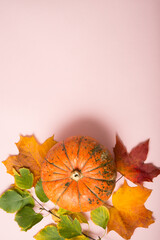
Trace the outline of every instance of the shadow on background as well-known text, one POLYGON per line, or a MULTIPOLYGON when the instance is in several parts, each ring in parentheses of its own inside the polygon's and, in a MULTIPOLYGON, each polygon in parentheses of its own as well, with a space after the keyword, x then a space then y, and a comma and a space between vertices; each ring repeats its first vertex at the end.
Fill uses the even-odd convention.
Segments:
POLYGON ((112 128, 109 126, 105 127, 107 126, 99 120, 88 117, 83 117, 85 118, 79 118, 72 121, 71 121, 64 126, 62 128, 56 135, 56 140, 58 140, 59 141, 71 136, 81 135, 90 136, 96 139, 102 144, 105 146, 112 152, 112 150, 114 146, 114 140, 115 134, 112 128))

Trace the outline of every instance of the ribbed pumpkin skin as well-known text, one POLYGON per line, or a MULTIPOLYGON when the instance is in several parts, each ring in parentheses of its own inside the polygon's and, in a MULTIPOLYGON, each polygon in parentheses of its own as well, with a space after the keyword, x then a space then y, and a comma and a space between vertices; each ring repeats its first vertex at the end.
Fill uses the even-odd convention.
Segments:
POLYGON ((76 212, 84 212, 89 211, 103 204, 110 196, 113 190, 115 185, 116 173, 116 168, 115 163, 112 156, 106 148, 93 138, 84 136, 76 136, 65 139, 67 140, 58 143, 51 148, 48 153, 43 164, 42 163, 41 177, 44 191, 50 200, 59 206, 68 210, 76 212), (80 179, 77 179, 77 172, 79 173, 80 179))

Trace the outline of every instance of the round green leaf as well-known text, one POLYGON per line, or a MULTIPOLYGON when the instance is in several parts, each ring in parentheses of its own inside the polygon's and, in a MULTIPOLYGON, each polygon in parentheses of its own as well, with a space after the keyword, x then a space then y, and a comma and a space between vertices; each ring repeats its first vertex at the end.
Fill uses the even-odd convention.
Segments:
POLYGON ((76 219, 74 219, 73 223, 69 218, 69 217, 65 215, 62 215, 60 216, 61 220, 58 224, 58 226, 57 224, 58 230, 61 236, 63 236, 65 238, 71 238, 81 235, 82 231, 81 226, 78 220, 76 219))
POLYGON ((64 238, 60 236, 58 232, 56 227, 52 225, 49 225, 47 226, 38 232, 34 237, 36 240, 45 240, 43 239, 48 240, 64 240, 64 238))
POLYGON ((108 225, 109 217, 109 210, 104 206, 100 206, 102 207, 99 207, 91 211, 91 218, 94 223, 99 226, 105 229, 106 229, 107 223, 108 225))
POLYGON ((17 188, 7 190, 5 193, 4 192, 0 198, 0 208, 1 208, 7 212, 9 213, 13 213, 19 210, 25 206, 25 205, 34 206, 34 201, 32 197, 29 192, 25 191, 23 191, 17 188))
POLYGON ((39 198, 41 202, 45 202, 49 201, 49 200, 45 193, 44 192, 42 185, 42 183, 41 178, 37 183, 35 187, 35 192, 37 197, 39 198))
POLYGON ((20 169, 19 170, 20 174, 14 169, 13 169, 15 181, 16 186, 22 189, 30 189, 32 187, 33 183, 33 179, 34 179, 33 175, 30 171, 30 170, 26 168, 22 168, 20 169))
POLYGON ((18 211, 15 217, 15 220, 21 228, 22 231, 26 231, 33 227, 33 226, 39 222, 43 219, 43 216, 40 214, 35 212, 31 207, 27 206, 25 206, 25 207, 18 211))
POLYGON ((27 205, 32 206, 30 207, 34 207, 35 203, 34 204, 34 200, 31 195, 27 190, 22 190, 18 188, 15 187, 14 190, 22 196, 23 200, 22 208, 23 207, 27 205))
POLYGON ((0 200, 0 208, 1 208, 5 211, 9 213, 13 213, 19 210, 23 205, 23 197, 16 192, 17 191, 11 190, 7 190, 6 192, 1 195, 0 200))

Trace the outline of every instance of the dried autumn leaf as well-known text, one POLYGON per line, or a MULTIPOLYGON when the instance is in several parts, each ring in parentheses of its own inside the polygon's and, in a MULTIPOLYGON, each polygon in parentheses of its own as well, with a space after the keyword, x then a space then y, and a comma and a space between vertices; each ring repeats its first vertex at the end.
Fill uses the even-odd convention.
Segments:
POLYGON ((147 140, 139 144, 128 153, 126 148, 123 143, 117 135, 116 140, 116 144, 114 150, 116 163, 117 167, 117 171, 119 172, 131 181, 137 184, 143 184, 144 181, 152 181, 153 178, 160 174, 160 169, 155 166, 151 163, 144 164, 145 159, 146 160, 148 152, 149 146, 149 140, 147 140))
POLYGON ((9 156, 3 163, 6 167, 9 174, 14 175, 13 169, 14 167, 17 172, 21 167, 29 168, 30 170, 34 175, 34 186, 40 177, 41 165, 43 161, 45 156, 51 147, 55 145, 57 143, 55 142, 53 137, 48 138, 43 144, 39 144, 33 135, 31 136, 20 136, 20 140, 16 145, 19 151, 18 155, 9 156))
POLYGON ((73 212, 70 214, 67 215, 70 216, 74 221, 75 217, 80 223, 87 223, 88 225, 88 222, 85 216, 80 212, 73 212))
POLYGON ((51 210, 52 214, 52 218, 55 223, 61 222, 59 221, 61 220, 59 216, 58 211, 57 209, 53 209, 51 210))
POLYGON ((134 187, 130 187, 125 180, 124 183, 117 191, 118 192, 113 193, 112 200, 113 205, 114 206, 109 209, 110 214, 110 218, 107 226, 108 228, 108 232, 112 230, 116 231, 117 233, 125 239, 130 239, 134 231, 137 227, 142 227, 147 228, 150 224, 154 223, 154 220, 152 216, 152 212, 149 210, 145 208, 144 204, 147 199, 151 193, 151 190, 148 189, 141 186, 134 187))

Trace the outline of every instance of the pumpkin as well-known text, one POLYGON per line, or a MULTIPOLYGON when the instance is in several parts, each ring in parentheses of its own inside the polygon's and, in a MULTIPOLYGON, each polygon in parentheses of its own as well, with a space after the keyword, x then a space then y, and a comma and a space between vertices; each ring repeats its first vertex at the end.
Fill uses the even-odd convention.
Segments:
POLYGON ((47 154, 45 159, 42 165, 41 174, 42 183, 44 191, 48 198, 57 205, 65 209, 75 212, 84 212, 89 211, 102 205, 110 196, 113 190, 115 185, 116 173, 116 168, 114 160, 110 152, 106 148, 93 138, 85 136, 75 136, 66 139, 66 140, 58 143, 51 148, 47 154))

